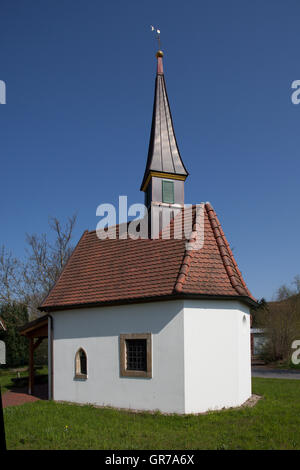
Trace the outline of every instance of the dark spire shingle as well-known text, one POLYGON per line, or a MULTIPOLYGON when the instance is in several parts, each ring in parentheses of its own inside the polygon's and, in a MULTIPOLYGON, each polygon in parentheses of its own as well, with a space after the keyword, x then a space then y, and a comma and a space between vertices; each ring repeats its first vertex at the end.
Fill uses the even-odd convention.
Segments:
POLYGON ((151 131, 147 162, 142 185, 142 189, 148 176, 151 171, 166 173, 177 175, 188 176, 188 173, 182 161, 178 147, 175 135, 169 103, 166 88, 163 70, 162 57, 162 51, 157 52, 157 71, 155 87, 155 93, 151 131))

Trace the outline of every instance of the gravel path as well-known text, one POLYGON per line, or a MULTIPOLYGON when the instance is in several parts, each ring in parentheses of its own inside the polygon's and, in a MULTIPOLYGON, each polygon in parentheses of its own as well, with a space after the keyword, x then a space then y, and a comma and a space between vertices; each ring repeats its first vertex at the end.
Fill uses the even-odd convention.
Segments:
POLYGON ((252 377, 274 378, 287 379, 293 379, 300 380, 300 371, 296 370, 274 369, 263 366, 255 366, 253 367, 252 368, 252 377))

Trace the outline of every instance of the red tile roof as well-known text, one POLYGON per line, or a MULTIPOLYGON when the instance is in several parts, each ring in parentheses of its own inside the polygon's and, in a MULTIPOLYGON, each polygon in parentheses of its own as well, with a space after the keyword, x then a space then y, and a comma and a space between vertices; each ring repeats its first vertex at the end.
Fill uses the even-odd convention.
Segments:
MULTIPOLYGON (((208 203, 203 205, 204 217, 204 245, 201 249, 186 250, 186 239, 163 239, 163 235, 158 239, 112 239, 100 240, 95 231, 84 233, 56 284, 39 309, 46 311, 84 306, 103 305, 110 303, 119 303, 189 297, 207 297, 238 298, 251 304, 256 300, 251 295, 242 277, 216 215, 211 205, 208 203)), ((190 243, 195 243, 195 238, 200 237, 200 227, 196 218, 195 205, 192 212, 193 221, 193 230, 190 236, 190 243)), ((177 216, 171 224, 172 231, 181 220, 177 216)))

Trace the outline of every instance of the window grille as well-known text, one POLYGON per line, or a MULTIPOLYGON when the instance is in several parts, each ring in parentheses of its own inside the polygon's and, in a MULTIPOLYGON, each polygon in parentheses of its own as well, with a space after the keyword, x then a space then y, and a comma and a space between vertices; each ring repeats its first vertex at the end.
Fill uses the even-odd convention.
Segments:
POLYGON ((120 335, 120 375, 123 377, 143 377, 152 378, 152 342, 151 333, 125 333, 120 335))
POLYGON ((131 339, 126 341, 126 366, 127 370, 132 370, 147 371, 147 344, 146 339, 131 339))

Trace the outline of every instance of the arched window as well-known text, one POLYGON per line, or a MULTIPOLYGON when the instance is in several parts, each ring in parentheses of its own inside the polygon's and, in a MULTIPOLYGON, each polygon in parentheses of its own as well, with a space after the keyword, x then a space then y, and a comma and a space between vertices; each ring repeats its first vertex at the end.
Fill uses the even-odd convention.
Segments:
POLYGON ((87 356, 85 351, 81 348, 76 352, 75 361, 75 377, 78 378, 87 378, 87 356))

